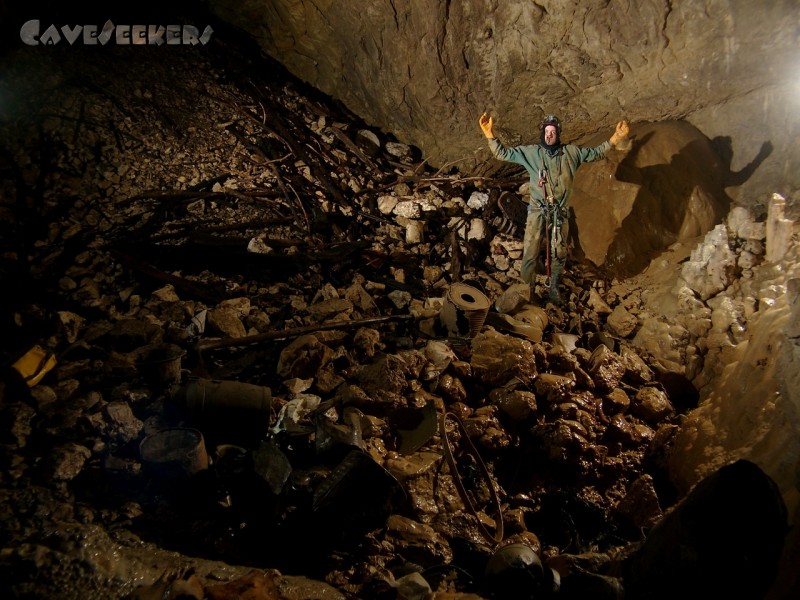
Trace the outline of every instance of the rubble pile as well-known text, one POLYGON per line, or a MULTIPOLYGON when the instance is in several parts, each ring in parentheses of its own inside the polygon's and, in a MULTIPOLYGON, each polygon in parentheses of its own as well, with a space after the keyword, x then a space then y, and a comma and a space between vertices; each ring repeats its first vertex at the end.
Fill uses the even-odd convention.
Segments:
POLYGON ((234 597, 349 598, 498 597, 522 576, 528 588, 563 597, 623 589, 623 560, 678 497, 665 472, 670 440, 697 397, 692 387, 630 343, 642 324, 630 315, 640 298, 587 264, 575 265, 565 279, 566 303, 544 305, 517 282, 521 252, 520 230, 496 206, 501 191, 524 194, 523 180, 513 174, 495 180, 428 168, 417 151, 363 125, 343 108, 289 78, 278 66, 219 39, 206 48, 72 48, 63 54, 27 53, 11 64, 5 86, 17 99, 3 125, 3 275, 7 282, 2 413, 3 581, 17 595, 60 591, 62 597, 234 597), (489 307, 474 320, 448 295, 456 285, 489 307))

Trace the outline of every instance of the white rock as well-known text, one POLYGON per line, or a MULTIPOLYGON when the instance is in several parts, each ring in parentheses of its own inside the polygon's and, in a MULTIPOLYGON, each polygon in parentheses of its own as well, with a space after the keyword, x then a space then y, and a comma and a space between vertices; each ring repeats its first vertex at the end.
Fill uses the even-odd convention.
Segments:
POLYGON ((436 197, 432 198, 424 197, 417 200, 420 210, 424 212, 430 212, 438 210, 442 204, 442 200, 436 197))
POLYGON ((424 222, 417 220, 410 220, 406 226, 406 243, 411 244, 418 244, 424 242, 424 222))
POLYGON ((766 227, 766 260, 772 262, 776 262, 782 259, 786 254, 790 244, 793 232, 793 223, 791 220, 784 218, 785 204, 785 199, 778 193, 773 194, 768 207, 768 215, 766 227))
POLYGON ((470 196, 467 202, 467 206, 475 210, 480 210, 485 208, 488 204, 489 198, 489 194, 484 192, 474 191, 470 196))
POLYGON ((482 241, 488 237, 488 231, 485 220, 478 218, 473 218, 470 222, 467 237, 468 240, 473 240, 482 241))
POLYGON ((678 324, 672 325, 654 318, 650 318, 643 321, 641 326, 632 341, 632 345, 644 355, 650 355, 667 370, 683 374, 685 361, 682 355, 689 338, 688 331, 678 324))
POLYGON ((415 201, 404 200, 399 202, 398 202, 393 211, 395 215, 405 217, 411 219, 418 219, 421 215, 421 208, 419 202, 415 201))
POLYGON ((367 154, 374 156, 379 152, 381 144, 379 139, 376 134, 371 131, 366 129, 358 130, 357 137, 357 141, 367 154))
POLYGON ((411 150, 409 146, 405 144, 390 141, 385 143, 385 147, 386 151, 391 155, 401 159, 410 156, 411 150))
POLYGON ((267 245, 263 239, 259 238, 252 238, 248 243, 247 247, 247 251, 252 253, 265 254, 270 254, 273 252, 273 248, 267 245))
POLYGON ((730 211, 727 217, 727 225, 731 232, 737 237, 744 238, 741 234, 741 231, 749 226, 749 224, 753 222, 753 218, 749 210, 743 207, 733 207, 730 211))
POLYGON ((740 268, 744 270, 751 269, 758 264, 758 257, 751 253, 746 251, 742 251, 737 260, 737 264, 740 268))
POLYGON ((511 265, 511 262, 507 256, 500 254, 496 254, 491 257, 495 267, 501 271, 508 271, 511 265))
POLYGON ((687 285, 697 293, 701 299, 706 300, 725 289, 735 280, 735 267, 736 257, 728 243, 728 231, 725 225, 720 224, 707 234, 703 242, 692 251, 690 260, 685 263, 682 269, 681 274, 687 285))
POLYGON ((383 214, 390 214, 395 208, 400 200, 395 196, 387 195, 383 195, 378 198, 377 203, 379 211, 383 214))

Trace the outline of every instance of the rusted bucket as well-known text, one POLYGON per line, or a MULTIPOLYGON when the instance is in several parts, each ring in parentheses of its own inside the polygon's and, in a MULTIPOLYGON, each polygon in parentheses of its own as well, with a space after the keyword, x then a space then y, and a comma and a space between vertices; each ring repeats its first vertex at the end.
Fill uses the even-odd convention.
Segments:
POLYGON ((542 308, 537 306, 528 304, 528 305, 523 306, 521 310, 515 312, 512 316, 516 319, 529 323, 541 331, 544 332, 548 325, 549 321, 547 314, 542 308))
POLYGON ((150 385, 157 387, 168 386, 180 381, 182 359, 186 353, 183 348, 175 344, 166 343, 144 348, 136 364, 139 371, 150 385))
POLYGON ((141 458, 147 471, 154 476, 163 479, 185 479, 209 467, 209 461, 202 433, 198 430, 193 428, 170 428, 149 435, 142 440, 139 448, 141 458))

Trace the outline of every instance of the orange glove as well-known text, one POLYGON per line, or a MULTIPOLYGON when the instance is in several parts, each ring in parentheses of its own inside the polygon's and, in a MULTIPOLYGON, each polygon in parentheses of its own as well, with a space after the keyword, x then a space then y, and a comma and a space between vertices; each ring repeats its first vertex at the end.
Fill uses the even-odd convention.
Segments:
POLYGON ((615 131, 611 136, 610 141, 612 145, 616 146, 628 137, 630 131, 628 123, 625 119, 617 123, 615 131))
POLYGON ((493 118, 489 116, 484 112, 479 119, 479 124, 486 138, 494 138, 493 129, 493 118))

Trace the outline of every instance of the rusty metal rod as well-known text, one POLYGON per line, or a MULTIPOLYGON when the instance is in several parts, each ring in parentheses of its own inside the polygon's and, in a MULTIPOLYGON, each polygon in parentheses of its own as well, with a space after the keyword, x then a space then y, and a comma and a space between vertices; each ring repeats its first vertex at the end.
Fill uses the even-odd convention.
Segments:
POLYGON ((237 338, 227 338, 207 340, 201 340, 197 345, 197 350, 204 350, 216 348, 246 345, 267 341, 286 339, 324 330, 344 329, 396 321, 405 321, 414 319, 413 315, 406 314, 370 318, 354 321, 342 321, 289 329, 269 331, 264 333, 237 338))

